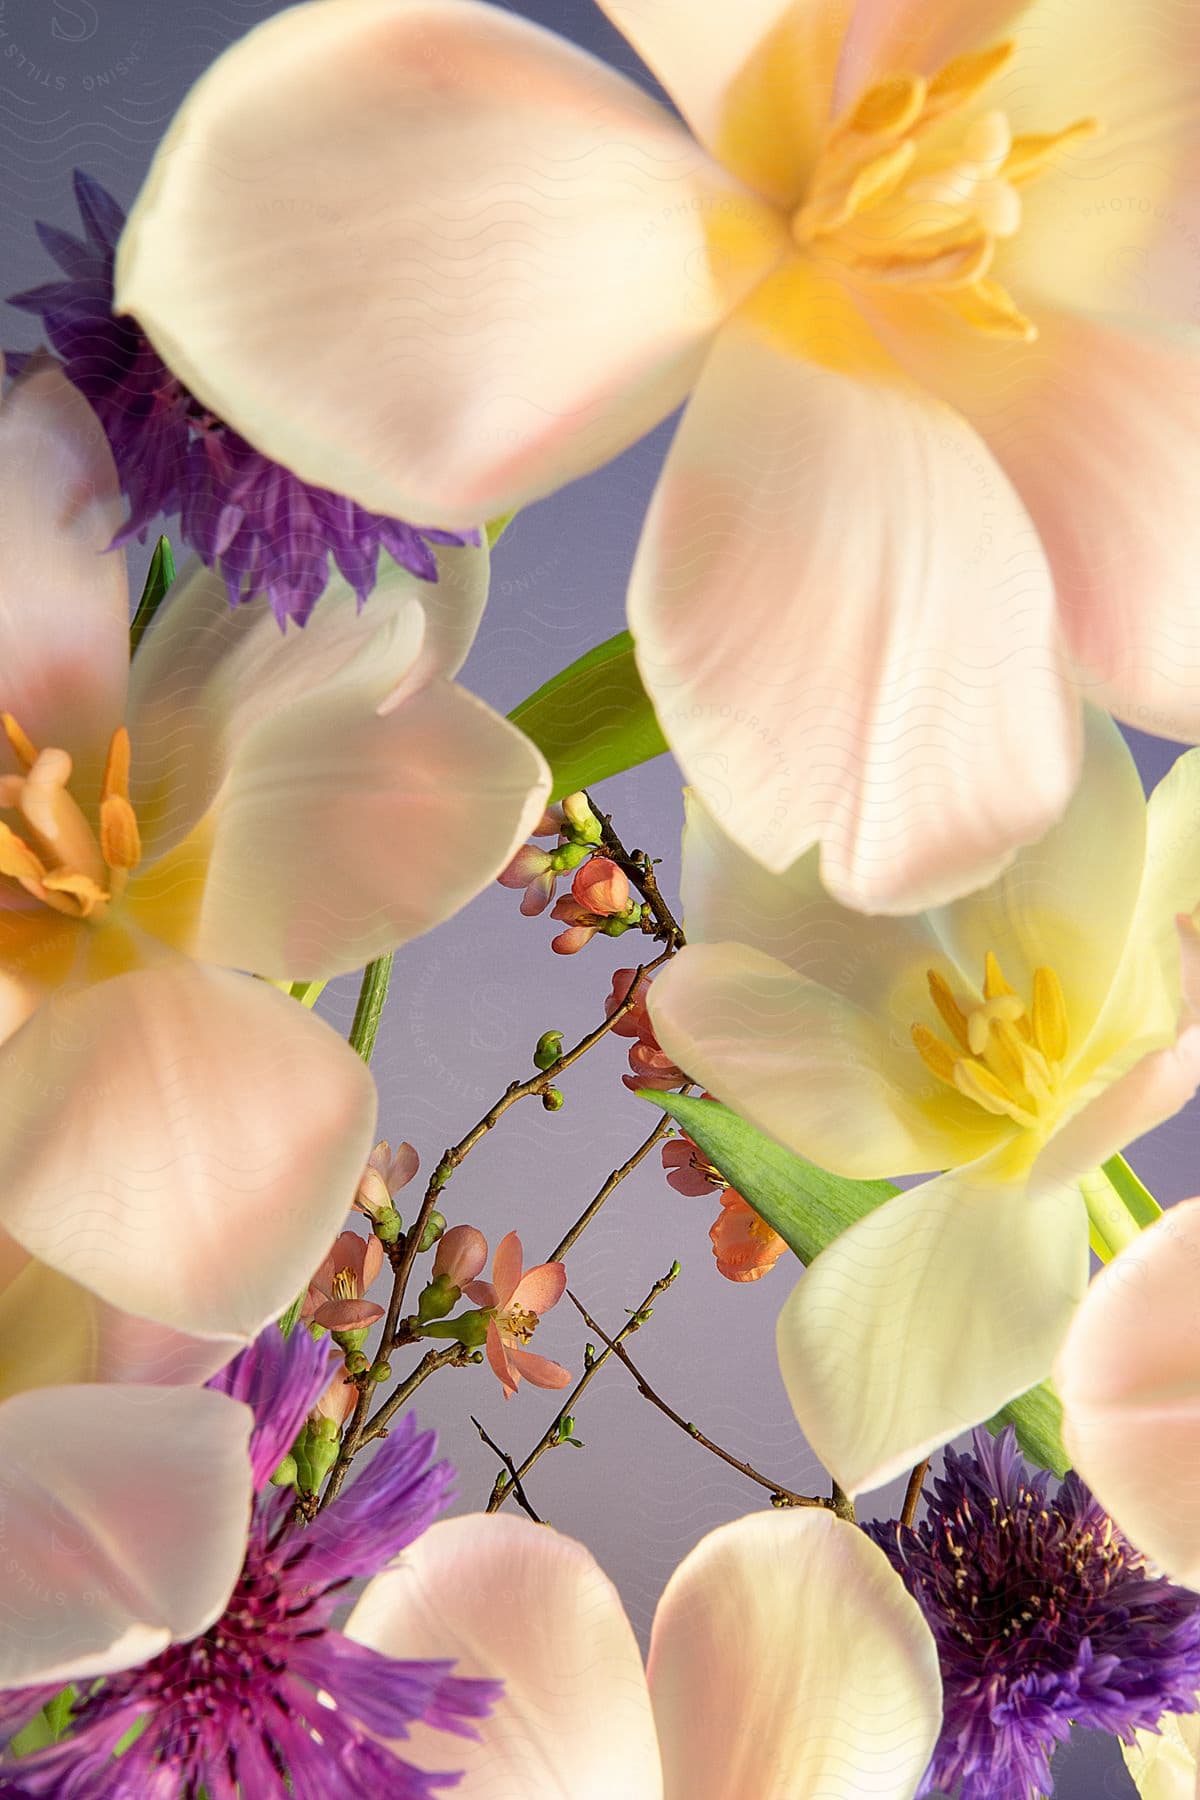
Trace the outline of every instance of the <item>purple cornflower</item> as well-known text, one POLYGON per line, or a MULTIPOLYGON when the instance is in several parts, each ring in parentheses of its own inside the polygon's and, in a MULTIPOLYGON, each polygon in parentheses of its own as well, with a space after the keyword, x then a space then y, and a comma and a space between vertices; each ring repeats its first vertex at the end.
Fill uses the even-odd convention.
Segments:
MULTIPOLYGON (((126 217, 111 195, 79 170, 73 183, 85 233, 83 240, 42 222, 36 226, 42 243, 63 270, 63 278, 11 297, 10 304, 38 315, 69 377, 89 401, 106 431, 131 511, 116 544, 144 535, 151 519, 178 511, 185 541, 224 577, 232 605, 265 592, 281 627, 290 619, 303 626, 327 583, 330 552, 362 605, 375 583, 380 548, 421 580, 437 581, 437 563, 431 545, 478 543, 478 534, 420 527, 368 512, 353 501, 309 484, 267 458, 203 405, 167 367, 133 318, 112 315, 115 251, 126 217)), ((9 361, 17 371, 29 358, 17 353, 9 361)))
MULTIPOLYGON (((427 1528, 445 1504, 452 1473, 448 1463, 430 1464, 433 1434, 419 1434, 409 1414, 384 1439, 372 1463, 307 1527, 292 1521, 293 1491, 266 1485, 330 1376, 329 1349, 302 1330, 286 1341, 273 1325, 210 1384, 248 1403, 256 1415, 250 1456, 258 1490, 241 1577, 222 1616, 200 1637, 173 1645, 142 1666, 107 1677, 77 1704, 68 1739, 0 1768, 0 1795, 21 1800, 192 1800, 203 1790, 210 1800, 293 1796, 293 1800, 356 1800, 379 1793, 393 1800, 427 1800, 458 1777, 422 1772, 400 1758, 385 1740, 403 1739, 415 1721, 462 1735, 474 1735, 469 1721, 483 1717, 500 1693, 500 1683, 454 1677, 451 1662, 399 1661, 355 1642, 329 1624, 350 1580, 376 1573, 427 1528), (115 1748, 137 1727, 141 1734, 114 1759, 115 1748)), ((8 1731, 22 1722, 19 1696, 5 1695, 0 1717, 8 1731)), ((49 1689, 27 1690, 26 1717, 45 1702, 49 1689)))
POLYGON ((973 1434, 973 1455, 946 1451, 944 1474, 926 1491, 927 1517, 912 1528, 897 1523, 868 1525, 868 1534, 884 1549, 920 1606, 937 1642, 944 1690, 944 1728, 920 1792, 956 1792, 961 1781, 961 1800, 1028 1800, 1053 1793, 1049 1757, 1076 1724, 1131 1740, 1137 1728, 1154 1728, 1164 1712, 1192 1712, 1200 1685, 1200 1596, 1148 1572, 1144 1561, 1073 1471, 1049 1498, 1050 1475, 1025 1466, 1010 1426, 997 1439, 981 1428, 973 1434))

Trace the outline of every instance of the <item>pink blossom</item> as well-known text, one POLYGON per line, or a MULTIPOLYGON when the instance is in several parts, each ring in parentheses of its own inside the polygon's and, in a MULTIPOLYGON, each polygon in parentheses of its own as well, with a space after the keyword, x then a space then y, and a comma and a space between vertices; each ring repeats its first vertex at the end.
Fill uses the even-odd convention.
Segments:
POLYGON ((707 1162, 691 1139, 684 1135, 673 1139, 663 1145, 661 1155, 668 1182, 677 1192, 693 1197, 706 1195, 725 1185, 717 1171, 707 1162))
MULTIPOLYGON (((516 853, 508 865, 496 878, 505 887, 526 889, 520 909, 524 916, 537 916, 548 906, 553 896, 557 877, 551 852, 527 841, 516 853)), ((561 839, 565 822, 561 806, 552 806, 545 811, 532 833, 531 837, 554 836, 561 839)))
MULTIPOLYGON (((632 1074, 621 1077, 625 1086, 636 1092, 641 1089, 667 1090, 681 1086, 687 1078, 683 1071, 662 1051, 649 1018, 646 1002, 651 980, 643 975, 632 1007, 611 1028, 614 1035, 638 1039, 627 1054, 632 1074)), ((615 971, 611 993, 605 1003, 606 1016, 610 1016, 628 999, 637 971, 633 967, 615 971)))
POLYGON ((507 1400, 516 1393, 522 1375, 535 1385, 553 1390, 567 1386, 573 1378, 557 1363, 524 1349, 542 1316, 558 1302, 566 1286, 566 1270, 562 1262, 546 1263, 523 1271, 523 1250, 519 1236, 511 1231, 500 1241, 493 1260, 492 1281, 470 1280, 464 1290, 477 1306, 496 1310, 487 1330, 486 1351, 488 1361, 500 1381, 507 1400))
POLYGON ((380 1272, 384 1257, 383 1246, 375 1236, 365 1239, 351 1231, 343 1231, 311 1280, 301 1312, 301 1320, 335 1331, 361 1330, 382 1318, 384 1308, 363 1298, 380 1272))
POLYGON ((591 858, 576 871, 572 883, 572 894, 577 901, 591 913, 604 917, 618 916, 629 906, 630 892, 628 880, 617 864, 607 857, 597 856, 591 858))
POLYGON ((786 1241, 752 1209, 747 1201, 732 1188, 725 1188, 720 1197, 721 1212, 709 1232, 719 1273, 733 1282, 748 1282, 757 1280, 771 1269, 788 1248, 786 1241))
POLYGON ((419 1167, 419 1157, 412 1145, 402 1141, 393 1154, 389 1142, 383 1139, 373 1149, 360 1180, 354 1203, 356 1209, 372 1218, 377 1218, 394 1204, 394 1196, 413 1179, 419 1167))
POLYGON ((433 1280, 444 1278, 453 1285, 461 1289, 474 1281, 484 1266, 487 1256, 487 1240, 477 1228, 469 1225, 458 1225, 447 1230, 439 1241, 433 1268, 433 1280))
POLYGON ((353 1379, 349 1377, 344 1366, 339 1367, 326 1388, 311 1409, 310 1417, 331 1419, 339 1430, 353 1411, 359 1389, 353 1379))
POLYGON ((568 925, 568 929, 555 936, 551 942, 551 948, 556 954, 565 955, 575 954, 585 946, 597 932, 599 921, 596 916, 568 895, 556 902, 551 917, 568 925))

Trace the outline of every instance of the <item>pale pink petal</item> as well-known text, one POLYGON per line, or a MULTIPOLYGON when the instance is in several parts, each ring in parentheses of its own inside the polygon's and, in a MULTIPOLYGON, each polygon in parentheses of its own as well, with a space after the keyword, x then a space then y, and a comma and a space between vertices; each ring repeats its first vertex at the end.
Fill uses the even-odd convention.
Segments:
POLYGON ((885 1556, 859 1529, 824 1512, 757 1512, 706 1536, 672 1575, 656 1610, 647 1673, 663 1758, 666 1800, 863 1800, 912 1800, 942 1724, 937 1648, 922 1615, 885 1556))
POLYGON ((492 1283, 485 1280, 471 1279, 462 1284, 463 1291, 477 1308, 493 1308, 499 1304, 499 1298, 496 1290, 492 1283))
POLYGON ((521 902, 520 911, 523 916, 540 916, 553 898, 555 886, 555 875, 550 871, 531 881, 521 902))
POLYGON ((842 33, 854 10, 853 0, 749 0, 737 6, 698 5, 692 0, 599 0, 600 5, 654 71, 698 136, 724 165, 768 198, 793 206, 802 194, 829 110, 842 33))
POLYGON ((387 1167, 386 1176, 389 1191, 394 1196, 397 1192, 410 1183, 418 1171, 420 1164, 419 1154, 411 1144, 406 1141, 399 1144, 387 1167))
POLYGON ((1066 1179, 1089 1172, 1179 1112, 1200 1088, 1200 1021, 1186 1024, 1173 1044, 1144 1056, 1092 1099, 1050 1140, 1039 1160, 1039 1167, 1057 1178, 1066 1179))
POLYGON ((373 1234, 367 1241, 363 1257, 361 1276, 361 1286, 364 1293, 368 1291, 378 1277, 384 1263, 384 1251, 382 1242, 373 1234))
POLYGON ((686 1138, 663 1145, 662 1160, 668 1182, 675 1190, 689 1197, 708 1196, 721 1185, 719 1177, 702 1166, 700 1154, 691 1140, 686 1138))
POLYGON ((480 1731, 480 1740, 452 1739, 418 1724, 402 1746, 405 1758, 426 1769, 461 1768, 466 1772, 455 1794, 465 1800, 619 1800, 662 1800, 659 1756, 640 1653, 616 1590, 583 1546, 549 1528, 504 1514, 451 1519, 436 1524, 405 1552, 396 1567, 371 1581, 345 1627, 349 1636, 395 1658, 454 1659, 456 1674, 503 1680, 504 1693, 480 1731))
POLYGON ((239 1340, 191 1336, 105 1304, 94 1294, 25 1253, 12 1239, 0 1232, 0 1251, 5 1265, 0 1280, 0 1344, 11 1348, 0 1356, 0 1399, 26 1389, 66 1383, 94 1382, 169 1385, 201 1384, 220 1369, 239 1348, 239 1340))
MULTIPOLYGON (((284 709, 336 690, 357 693, 364 713, 381 704, 423 661, 428 623, 420 598, 427 585, 384 560, 370 604, 361 608, 341 577, 333 579, 303 630, 283 633, 266 606, 230 607, 224 580, 196 563, 182 577, 141 644, 130 675, 129 718, 132 747, 131 793, 139 818, 147 860, 152 862, 183 839, 210 805, 254 728, 284 709)), ((473 560, 452 564, 465 609, 477 618, 487 583, 487 558, 478 551, 454 552, 473 560)))
POLYGON ((384 1316, 384 1307, 361 1299, 348 1299, 334 1298, 318 1306, 311 1316, 312 1322, 331 1331, 346 1331, 359 1330, 369 1326, 384 1316))
POLYGON ((602 463, 671 411, 685 395, 708 333, 778 253, 787 226, 715 168, 674 120, 623 77, 547 33, 494 8, 436 0, 341 0, 337 7, 279 14, 233 46, 192 90, 163 141, 120 245, 117 309, 134 313, 178 376, 262 450, 310 480, 385 513, 429 524, 471 524, 511 509, 602 463))
MULTIPOLYGON (((85 400, 56 364, 43 364, 15 384, 0 404, 0 505, 4 524, 0 571, 0 710, 11 713, 36 747, 57 746, 73 754, 83 794, 99 779, 111 732, 122 722, 128 673, 128 593, 123 553, 104 554, 123 517, 116 473, 104 431, 85 400)), ((0 774, 16 766, 0 733, 0 774)))
POLYGON ((1087 1216, 1081 1196, 1073 1189, 1034 1190, 1006 1176, 997 1158, 903 1191, 855 1223, 816 1258, 780 1314, 776 1338, 781 1370, 799 1425, 821 1459, 849 1494, 878 1487, 1046 1376, 1087 1281, 1087 1216))
POLYGON ((202 1388, 91 1386, 66 1387, 14 1396, 0 1405, 0 1459, 5 1471, 5 1551, 9 1568, 21 1576, 6 1583, 6 1603, 0 1622, 0 1687, 89 1678, 140 1662, 175 1640, 191 1640, 213 1622, 228 1600, 243 1561, 252 1493, 248 1445, 251 1415, 245 1406, 202 1388))
POLYGON ((373 1217, 391 1205, 392 1201, 385 1179, 376 1167, 367 1166, 359 1183, 354 1204, 360 1210, 373 1217))
POLYGON ((521 1277, 523 1262, 523 1249, 519 1235, 511 1230, 497 1245, 493 1262, 493 1280, 501 1308, 507 1306, 514 1295, 521 1277))
POLYGON ((507 1347, 494 1321, 488 1324, 485 1343, 485 1354, 490 1367, 501 1383, 506 1401, 516 1394, 520 1378, 510 1360, 507 1347))
MULTIPOLYGON (((451 1228, 444 1233, 438 1244, 433 1267, 433 1277, 446 1276, 454 1284, 465 1290, 476 1287, 488 1289, 490 1297, 495 1295, 490 1283, 476 1283, 475 1278, 486 1263, 488 1247, 486 1237, 475 1226, 461 1225, 451 1228)), ((494 1296, 477 1302, 482 1305, 496 1304, 494 1296)))
POLYGON ((353 1230, 345 1230, 338 1235, 330 1253, 313 1281, 332 1293, 332 1281, 338 1272, 345 1270, 351 1274, 357 1287, 361 1290, 367 1285, 364 1279, 364 1265, 369 1241, 378 1242, 374 1239, 368 1240, 353 1230))
POLYGON ((653 1022, 668 1056, 715 1097, 807 1159, 856 1179, 919 1173, 973 1161, 1013 1133, 1009 1122, 992 1117, 932 1075, 913 1046, 904 1012, 868 1011, 756 950, 733 943, 688 945, 658 976, 649 996, 653 1022))
POLYGON ((578 953, 589 943, 596 932, 596 927, 574 925, 552 938, 550 946, 551 950, 558 955, 572 955, 578 953))
POLYGON ((1200 343, 1189 329, 1170 332, 1040 308, 1036 377, 981 391, 972 400, 972 416, 1026 504, 1051 562, 1063 626, 1087 696, 1137 728, 1174 739, 1200 740, 1200 620, 1195 601, 1195 575, 1200 556, 1200 343), (1162 516, 1173 520, 1170 532, 1155 527, 1162 516))
POLYGON ((1132 1541, 1181 1581, 1200 1587, 1200 1338, 1197 1334, 1197 1271, 1200 1266, 1200 1199, 1175 1205, 1098 1274, 1078 1310, 1055 1367, 1055 1380, 1064 1405, 1064 1440, 1075 1466, 1132 1541))
POLYGON ((550 853, 531 843, 527 843, 518 850, 516 855, 497 877, 498 883, 509 888, 525 888, 537 877, 544 875, 550 867, 550 853))
POLYGON ((564 1263, 554 1262, 535 1266, 525 1271, 511 1297, 511 1305, 541 1315, 551 1309, 561 1298, 566 1286, 567 1275, 564 1263))
POLYGON ((112 1303, 180 1330, 248 1339, 302 1290, 346 1212, 374 1136, 375 1096, 368 1070, 331 1028, 262 982, 176 961, 61 994, 8 1041, 0 1084, 0 1222, 28 1251, 112 1303))
POLYGON ((768 869, 782 871, 819 839, 825 886, 841 902, 868 911, 911 911, 977 887, 1060 815, 1074 783, 1079 757, 1077 703, 1065 684, 1051 578, 1031 519, 988 450, 970 427, 906 383, 893 365, 869 367, 866 333, 828 286, 808 279, 794 299, 807 326, 802 338, 773 341, 765 324, 749 319, 723 330, 668 457, 635 564, 629 607, 639 666, 670 745, 719 825, 768 869), (838 352, 839 368, 805 359, 838 352))
POLYGON ((384 716, 363 705, 360 692, 345 684, 278 713, 248 735, 214 810, 211 855, 199 914, 185 948, 202 957, 276 978, 326 979, 367 962, 450 917, 493 880, 544 804, 551 777, 541 754, 519 731, 462 688, 436 680, 384 716))
POLYGON ((509 1362, 519 1375, 527 1379, 534 1385, 543 1389, 559 1389, 569 1386, 573 1379, 569 1371, 553 1360, 511 1344, 508 1348, 509 1362))

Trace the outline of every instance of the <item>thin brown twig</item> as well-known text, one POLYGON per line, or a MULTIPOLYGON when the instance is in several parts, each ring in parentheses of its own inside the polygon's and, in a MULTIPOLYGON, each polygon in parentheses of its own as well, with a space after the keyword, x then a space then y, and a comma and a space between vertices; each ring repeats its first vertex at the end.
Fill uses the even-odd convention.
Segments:
MULTIPOLYGON (((516 1472, 523 1479, 544 1453, 561 1441, 561 1428, 565 1419, 571 1416, 578 1401, 613 1352, 610 1347, 585 1359, 584 1373, 571 1391, 559 1412, 539 1441, 527 1455, 516 1472)), ((654 1301, 678 1278, 679 1264, 675 1262, 665 1276, 658 1279, 618 1333, 616 1341, 620 1342, 640 1328, 650 1317, 654 1301)), ((514 1490, 502 1473, 497 1479, 486 1507, 488 1513, 496 1512, 514 1490)))
POLYGON ((491 1438, 478 1419, 470 1415, 471 1420, 485 1445, 502 1461, 510 1476, 511 1489, 517 1502, 530 1519, 537 1524, 544 1523, 531 1504, 523 1487, 520 1473, 510 1455, 491 1438))
POLYGON ((626 850, 612 823, 611 815, 601 813, 588 795, 589 803, 601 823, 601 847, 605 855, 619 866, 650 908, 651 918, 642 928, 673 951, 686 943, 685 933, 665 900, 657 883, 654 864, 649 855, 635 848, 632 852, 626 850))
POLYGON ((546 1259, 550 1262, 559 1261, 566 1255, 617 1187, 645 1158, 656 1144, 666 1137, 675 1122, 665 1114, 651 1132, 623 1164, 612 1171, 588 1205, 546 1259))
POLYGON ((595 1332, 627 1369, 634 1379, 641 1394, 697 1443, 771 1493, 773 1505, 819 1507, 838 1510, 836 1494, 831 1499, 797 1494, 722 1448, 676 1411, 655 1391, 633 1362, 619 1341, 610 1338, 585 1309, 576 1296, 568 1289, 567 1294, 589 1328, 595 1332))
POLYGON ((929 1459, 925 1458, 914 1467, 909 1477, 899 1522, 907 1528, 913 1525, 925 1477, 930 1466, 929 1459))

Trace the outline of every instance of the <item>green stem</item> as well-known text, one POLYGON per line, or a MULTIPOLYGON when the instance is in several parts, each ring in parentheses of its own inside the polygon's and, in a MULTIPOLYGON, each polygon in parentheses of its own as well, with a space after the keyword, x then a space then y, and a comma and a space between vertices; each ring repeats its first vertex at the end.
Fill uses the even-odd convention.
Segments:
POLYGON ((1131 1218, 1143 1229, 1162 1216, 1163 1209, 1136 1175, 1123 1156, 1117 1153, 1102 1165, 1103 1172, 1122 1201, 1131 1218))
POLYGON ((350 1045, 369 1065, 389 990, 392 968, 392 952, 369 963, 365 968, 349 1039, 350 1045))
POLYGON ((1103 1262, 1108 1262, 1138 1237, 1143 1227, 1134 1217, 1105 1171, 1099 1170, 1078 1180, 1087 1208, 1092 1248, 1103 1262))

